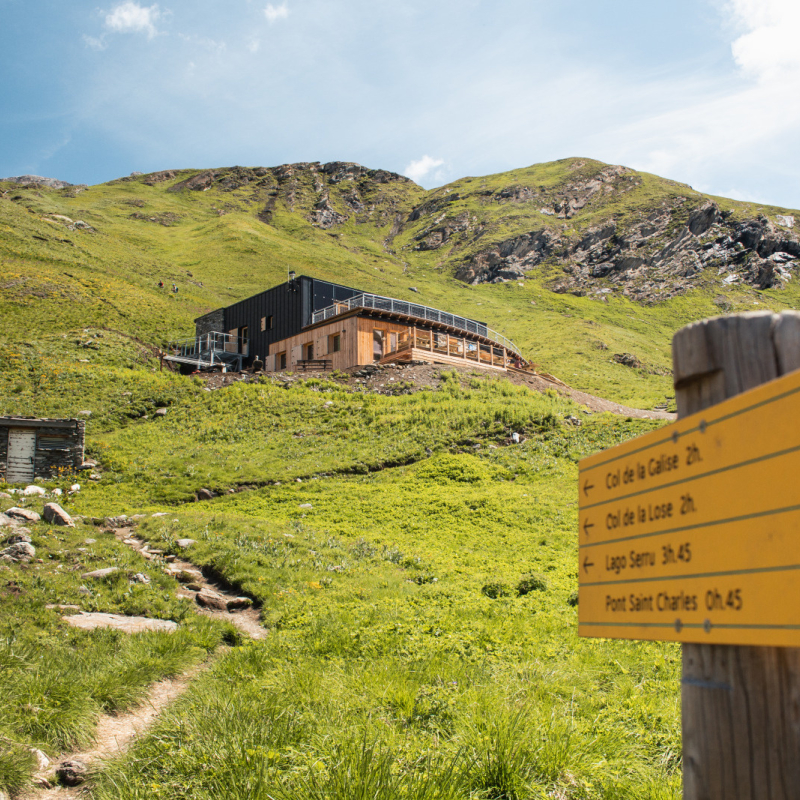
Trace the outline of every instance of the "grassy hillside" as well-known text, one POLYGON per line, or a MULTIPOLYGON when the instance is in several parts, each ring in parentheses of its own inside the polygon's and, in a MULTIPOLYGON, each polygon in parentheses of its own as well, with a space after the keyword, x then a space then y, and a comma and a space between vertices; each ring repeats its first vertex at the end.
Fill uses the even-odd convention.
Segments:
MULTIPOLYGON (((703 276, 693 292, 648 307, 615 293, 582 297, 551 292, 549 287, 562 268, 552 259, 518 281, 472 286, 453 277, 460 264, 491 243, 546 226, 569 239, 578 238, 600 220, 612 218, 620 231, 650 210, 681 201, 681 214, 709 199, 681 184, 630 170, 615 176, 563 221, 540 210, 557 208, 575 186, 591 185, 606 166, 589 160, 568 159, 499 175, 464 179, 430 193, 401 177, 349 165, 298 165, 269 169, 188 170, 122 179, 85 190, 0 185, 0 338, 5 344, 41 341, 43 336, 103 326, 155 343, 191 333, 193 317, 283 281, 288 269, 443 308, 484 320, 516 341, 530 359, 575 387, 631 405, 652 407, 670 396, 668 343, 674 330, 689 321, 729 310, 797 307, 800 297, 795 280, 781 289, 756 290, 744 284, 725 285, 715 271, 703 276), (425 231, 466 217, 466 228, 435 249, 419 249, 425 231), (612 361, 617 353, 635 354, 644 367, 636 371, 612 361), (180 287, 177 295, 157 287, 158 280, 180 287), (92 230, 71 223, 83 220, 92 230)), ((773 215, 782 210, 720 200, 716 202, 736 216, 773 215)))
MULTIPOLYGON (((679 796, 678 648, 670 645, 579 640, 576 633, 577 458, 650 429, 658 423, 582 413, 573 403, 490 379, 444 373, 440 389, 393 397, 370 395, 311 378, 283 388, 269 381, 206 392, 195 380, 127 366, 92 366, 117 381, 40 384, 37 397, 42 408, 56 408, 70 392, 91 408, 89 449, 100 461, 100 481, 85 481, 79 493, 61 500, 71 513, 89 517, 169 510, 169 515, 143 520, 137 532, 158 550, 181 555, 255 601, 270 636, 252 643, 198 621, 154 563, 125 550, 111 534, 85 524, 65 534, 42 523, 31 527, 41 563, 0 566, 0 618, 9 648, 0 676, 24 702, 0 726, 0 779, 9 788, 24 785, 33 767, 26 746, 36 745, 53 757, 90 737, 97 713, 135 703, 144 683, 192 663, 224 639, 231 645, 133 748, 94 770, 89 797, 286 798, 473 798, 672 798, 679 796), (102 632, 72 634, 47 603, 71 603, 85 610, 120 611, 176 619, 181 635, 108 636, 102 632), (123 397, 145 408, 155 392, 170 406, 166 419, 118 417, 123 397), (85 595, 80 588, 81 571, 115 565, 121 572, 85 595), (203 503, 185 503, 199 486, 211 485, 221 496, 203 503), (76 710, 68 731, 50 709, 54 702, 76 710), (149 586, 128 581, 137 569, 152 576, 149 586), (509 444, 511 429, 524 432, 522 445, 509 444), (82 670, 81 692, 72 687, 74 668, 82 670), (77 647, 84 654, 79 665, 66 656, 77 647), (43 643, 51 641, 51 659, 41 659, 43 643), (187 552, 176 542, 195 539, 187 552)), ((64 490, 76 477, 66 475, 58 484, 64 490)))
MULTIPOLYGON (((577 241, 613 218, 618 243, 659 208, 669 208, 668 232, 688 239, 688 219, 712 201, 680 184, 591 161, 572 159, 425 191, 400 176, 343 164, 164 172, 86 188, 0 187, 0 413, 83 417, 87 423, 87 449, 98 468, 46 482, 70 513, 83 518, 73 530, 34 522, 28 531, 37 556, 28 562, 0 561, 0 688, 17 702, 0 720, 0 792, 20 797, 36 769, 33 747, 56 759, 92 742, 99 717, 136 706, 152 682, 213 658, 213 663, 131 748, 95 766, 85 791, 88 798, 174 798, 497 800, 661 800, 680 797, 679 649, 667 644, 577 638, 577 462, 583 456, 650 430, 661 423, 594 414, 553 392, 541 394, 486 374, 441 370, 433 388, 390 396, 325 378, 260 378, 213 390, 202 380, 159 371, 155 347, 171 336, 192 333, 192 317, 280 282, 288 269, 478 317, 514 339, 533 360, 577 388, 642 408, 671 400, 669 338, 685 322, 722 311, 797 307, 800 296, 790 262, 778 287, 758 289, 744 279, 726 283, 712 260, 692 277, 691 288, 664 301, 635 301, 603 275, 583 294, 552 290, 567 265, 551 254, 518 279, 471 283, 455 278, 462 266, 535 231, 577 241), (180 556, 254 603, 268 636, 250 642, 225 622, 200 617, 159 556, 146 559, 93 519, 145 515, 137 532, 166 557, 180 556), (119 612, 177 621, 175 634, 74 630, 61 617, 69 610, 119 612), (83 572, 109 566, 119 571, 94 583, 83 572), (635 370, 613 359, 624 352, 639 358, 635 370), (200 488, 217 496, 195 503, 200 488), (178 284, 178 295, 156 286, 178 284)), ((772 231, 778 210, 716 199, 715 216, 772 231)), ((41 510, 43 497, 0 496, 0 511, 19 504, 41 510)), ((713 252, 714 228, 691 242, 713 252)))

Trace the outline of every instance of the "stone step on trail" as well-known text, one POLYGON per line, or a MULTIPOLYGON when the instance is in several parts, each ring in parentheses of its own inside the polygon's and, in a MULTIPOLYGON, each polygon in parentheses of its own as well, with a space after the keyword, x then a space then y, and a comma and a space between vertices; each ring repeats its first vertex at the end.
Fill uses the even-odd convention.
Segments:
MULTIPOLYGON (((200 569, 190 561, 176 556, 167 563, 162 550, 155 549, 151 550, 147 542, 136 535, 132 527, 115 527, 111 529, 117 539, 137 551, 149 562, 163 562, 164 572, 180 581, 183 585, 177 596, 193 600, 197 604, 199 613, 219 619, 224 619, 230 622, 249 638, 258 639, 265 638, 268 632, 260 622, 260 613, 253 605, 252 599, 229 591, 224 586, 205 577, 200 569)), ((190 539, 178 540, 178 545, 186 551, 195 541, 190 539)))

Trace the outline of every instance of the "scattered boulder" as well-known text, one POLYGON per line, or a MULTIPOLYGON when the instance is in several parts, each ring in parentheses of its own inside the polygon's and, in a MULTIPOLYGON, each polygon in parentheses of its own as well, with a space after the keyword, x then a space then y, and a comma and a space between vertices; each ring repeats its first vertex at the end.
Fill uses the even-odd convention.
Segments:
POLYGON ((6 546, 17 543, 31 543, 32 540, 28 530, 21 527, 16 529, 4 539, 4 543, 6 546))
POLYGON ((42 772, 50 766, 51 762, 50 760, 44 752, 36 748, 32 748, 31 751, 37 763, 37 771, 42 772))
POLYGON ((40 521, 41 517, 38 513, 31 510, 17 507, 13 507, 5 510, 5 515, 9 517, 26 521, 31 523, 40 521))
POLYGON ((13 526, 19 524, 17 520, 13 520, 4 513, 0 513, 0 526, 13 526))
POLYGON ((225 611, 229 610, 226 598, 207 587, 203 587, 196 596, 196 602, 202 607, 225 611))
POLYGON ((46 494, 46 490, 39 486, 34 485, 30 485, 25 487, 23 491, 23 495, 28 496, 43 496, 46 494))
POLYGON ((92 416, 92 412, 91 410, 83 409, 85 410, 80 410, 76 413, 81 416, 91 417, 92 416))
POLYGON ((32 544, 25 542, 17 542, 0 551, 0 558, 16 562, 26 562, 35 557, 36 551, 32 544))
POLYGON ((202 580, 202 573, 198 569, 179 567, 171 567, 166 570, 166 574, 176 579, 182 583, 190 583, 202 580))
POLYGON ((72 494, 79 492, 81 488, 79 484, 78 485, 77 483, 70 486, 69 493, 72 494))
POLYGON ((119 515, 121 516, 109 517, 104 518, 104 526, 110 528, 118 528, 127 527, 133 524, 126 515, 119 515))
POLYGON ((227 611, 233 611, 248 608, 253 604, 250 598, 242 596, 242 597, 231 598, 227 602, 227 611))
POLYGON ((71 517, 59 504, 51 502, 45 505, 43 511, 43 516, 46 522, 56 525, 72 527, 75 527, 75 524, 71 517))
POLYGON ((614 362, 633 368, 642 368, 643 366, 642 362, 635 355, 628 353, 622 353, 618 354, 614 354, 612 358, 614 362))
POLYGON ((301 509, 312 509, 313 505, 310 503, 304 503, 299 505, 300 510, 301 509))
POLYGON ((198 500, 209 500, 215 498, 216 494, 210 490, 206 488, 202 488, 197 491, 197 496, 198 500))
POLYGON ((163 620, 117 614, 94 612, 82 612, 74 615, 62 616, 62 620, 72 626, 86 630, 92 630, 98 628, 110 628, 127 633, 137 633, 149 631, 174 632, 178 627, 176 622, 169 620, 163 620))
POLYGON ((154 416, 157 416, 162 417, 167 415, 167 408, 159 408, 154 412, 154 416))
POLYGON ((135 574, 131 578, 131 582, 135 583, 148 584, 150 583, 150 578, 146 575, 140 572, 135 574))
POLYGON ((176 541, 177 546, 183 549, 187 549, 193 544, 195 543, 195 540, 188 538, 181 538, 176 541))
POLYGON ((119 572, 119 567, 107 567, 82 574, 81 578, 103 579, 119 572))
POLYGON ((12 499, 11 495, 5 492, 0 492, 0 499, 12 499))
POLYGON ((61 784, 67 786, 78 786, 85 782, 88 770, 86 765, 83 761, 76 759, 72 759, 62 762, 56 769, 56 776, 61 784))

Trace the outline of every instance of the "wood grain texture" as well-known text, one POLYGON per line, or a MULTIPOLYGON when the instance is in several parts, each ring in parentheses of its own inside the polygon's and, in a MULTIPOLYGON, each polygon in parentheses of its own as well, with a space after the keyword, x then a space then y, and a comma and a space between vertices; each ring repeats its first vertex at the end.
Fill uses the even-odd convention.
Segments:
MULTIPOLYGON (((785 648, 684 644, 683 649, 682 704, 684 787, 684 800, 800 800, 800 648, 785 648)), ((800 367, 800 314, 760 312, 700 321, 678 331, 673 340, 674 377, 679 418, 689 415, 800 367)))

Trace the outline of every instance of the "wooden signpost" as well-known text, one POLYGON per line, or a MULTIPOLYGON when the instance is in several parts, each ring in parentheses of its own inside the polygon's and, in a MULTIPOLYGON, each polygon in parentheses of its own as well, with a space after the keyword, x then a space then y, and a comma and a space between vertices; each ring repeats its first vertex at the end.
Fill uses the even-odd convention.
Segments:
POLYGON ((800 791, 800 370, 800 316, 794 311, 775 316, 768 312, 707 320, 681 329, 672 342, 679 422, 583 460, 580 465, 579 634, 586 636, 670 640, 684 643, 682 693, 684 770, 684 797, 688 800, 799 800, 800 791))

